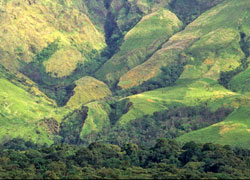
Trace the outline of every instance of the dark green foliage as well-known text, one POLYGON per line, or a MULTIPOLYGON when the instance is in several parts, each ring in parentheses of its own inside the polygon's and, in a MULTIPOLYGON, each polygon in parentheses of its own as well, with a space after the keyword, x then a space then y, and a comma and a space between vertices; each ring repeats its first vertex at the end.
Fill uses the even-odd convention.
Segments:
POLYGON ((124 102, 120 102, 120 104, 116 106, 120 109, 113 109, 113 112, 111 114, 111 121, 112 125, 109 127, 104 128, 101 132, 97 133, 91 133, 91 138, 85 137, 84 140, 84 144, 92 143, 93 139, 98 140, 100 139, 104 142, 120 145, 126 144, 127 142, 131 142, 148 147, 153 145, 156 139, 161 138, 175 138, 192 131, 207 127, 214 124, 222 121, 234 110, 230 108, 226 108, 222 107, 217 110, 213 113, 207 106, 187 107, 171 107, 167 110, 156 112, 152 115, 145 115, 144 117, 133 120, 126 126, 113 126, 113 125, 124 112, 129 109, 129 104, 125 98, 124 102), (123 105, 123 107, 119 106, 123 105))
POLYGON ((245 55, 245 57, 249 57, 250 55, 250 37, 247 37, 245 33, 241 32, 240 33, 241 40, 240 43, 241 48, 245 55))
POLYGON ((47 96, 55 100, 59 106, 65 105, 65 104, 68 100, 73 94, 73 90, 75 86, 76 85, 72 82, 67 84, 64 82, 62 82, 62 78, 56 78, 49 75, 51 74, 46 73, 46 70, 43 64, 43 62, 49 59, 58 49, 58 40, 56 40, 56 41, 50 44, 40 52, 33 58, 33 61, 27 64, 22 61, 20 62, 24 65, 23 66, 20 70, 22 73, 31 79, 38 84, 40 90, 44 92, 47 96))
POLYGON ((38 61, 32 62, 35 63, 42 63, 50 58, 58 49, 58 40, 55 41, 48 45, 48 47, 44 48, 41 52, 37 54, 35 58, 38 61))
MULTIPOLYGON (((77 146, 65 144, 48 146, 38 146, 30 147, 25 145, 23 149, 19 149, 18 143, 15 147, 10 148, 4 145, 0 145, 0 179, 14 179, 18 178, 27 179, 102 179, 106 178, 117 179, 176 179, 194 179, 245 179, 250 177, 250 151, 246 149, 234 149, 229 146, 224 146, 207 143, 203 145, 190 142, 181 147, 178 143, 172 140, 163 139, 159 139, 155 145, 151 148, 144 148, 131 143, 126 144, 122 147, 108 144, 93 143, 87 147, 77 146)), ((12 142, 21 141, 17 139, 12 142)), ((6 143, 11 144, 11 142, 6 143)))
POLYGON ((112 1, 113 0, 104 0, 104 5, 106 9, 109 9, 110 5, 112 1))
POLYGON ((186 143, 183 147, 184 150, 187 150, 181 154, 180 158, 183 164, 184 165, 188 163, 190 161, 198 161, 198 158, 201 154, 201 150, 199 146, 194 142, 192 141, 193 142, 186 143))
POLYGON ((64 118, 60 126, 60 131, 59 133, 62 138, 63 138, 62 142, 66 143, 75 144, 79 144, 80 142, 80 134, 86 118, 87 118, 88 108, 88 107, 83 106, 79 109, 75 110, 64 118))
POLYGON ((237 69, 230 71, 221 72, 220 75, 220 77, 218 81, 220 84, 227 88, 229 88, 228 85, 231 79, 235 76, 241 72, 238 68, 237 69))
POLYGON ((6 149, 19 150, 25 150, 29 148, 35 148, 38 146, 31 141, 24 141, 23 139, 17 138, 12 140, 11 140, 2 144, 2 148, 6 149))
POLYGON ((123 100, 116 102, 110 104, 111 110, 110 115, 109 113, 109 118, 112 125, 113 125, 120 119, 122 115, 127 113, 133 104, 133 103, 128 100, 130 99, 123 99, 123 100))
POLYGON ((224 0, 172 0, 171 4, 170 2, 170 7, 173 12, 186 24, 188 24, 198 17, 201 14, 205 11, 213 7, 223 1, 224 0))
POLYGON ((106 44, 108 45, 109 58, 110 57, 116 53, 119 49, 123 41, 123 39, 126 33, 127 32, 131 29, 140 21, 142 12, 139 11, 139 8, 134 7, 132 7, 136 9, 132 9, 131 4, 129 1, 123 1, 121 7, 118 8, 117 6, 113 7, 111 7, 112 0, 104 0, 104 5, 108 12, 106 16, 106 20, 104 26, 106 44), (118 21, 123 22, 122 25, 118 26, 118 21), (127 17, 129 16, 133 16, 133 18, 132 19, 128 18, 124 18, 122 17, 127 17), (120 14, 120 10, 121 11, 125 9, 125 13, 120 14), (119 18, 123 18, 124 19, 119 19, 119 18))
POLYGON ((56 41, 50 44, 40 52, 33 58, 33 61, 27 64, 22 61, 19 62, 23 65, 20 71, 28 77, 38 84, 39 89, 43 92, 50 98, 55 100, 58 106, 63 106, 67 103, 69 99, 73 94, 73 90, 76 86, 74 82, 84 76, 88 75, 93 76, 93 74, 102 64, 106 62, 110 55, 109 49, 104 49, 101 53, 94 50, 88 52, 81 49, 76 46, 76 47, 83 55, 85 57, 89 60, 87 63, 82 64, 78 64, 77 67, 72 74, 66 77, 59 78, 57 77, 52 77, 50 73, 47 73, 45 68, 43 62, 49 59, 58 49, 58 39, 56 41))
POLYGON ((116 22, 116 20, 114 14, 113 15, 112 11, 109 11, 107 15, 106 21, 104 26, 105 32, 106 42, 109 47, 111 54, 113 54, 117 49, 120 46, 122 37, 122 33, 121 33, 119 28, 116 22))

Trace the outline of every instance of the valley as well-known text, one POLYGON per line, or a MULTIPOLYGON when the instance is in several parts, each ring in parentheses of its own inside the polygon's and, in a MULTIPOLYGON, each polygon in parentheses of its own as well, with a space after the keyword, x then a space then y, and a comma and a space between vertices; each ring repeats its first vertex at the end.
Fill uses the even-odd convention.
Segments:
POLYGON ((111 143, 121 146, 129 142, 141 145, 152 146, 159 137, 174 139, 181 144, 191 141, 202 143, 216 143, 235 147, 250 148, 250 99, 249 68, 250 36, 250 4, 248 0, 189 0, 141 0, 103 0, 70 1, 64 0, 32 0, 0 0, 0 131, 0 142, 4 143, 16 138, 28 140, 38 144, 68 143, 78 145, 88 145, 94 142, 111 143))

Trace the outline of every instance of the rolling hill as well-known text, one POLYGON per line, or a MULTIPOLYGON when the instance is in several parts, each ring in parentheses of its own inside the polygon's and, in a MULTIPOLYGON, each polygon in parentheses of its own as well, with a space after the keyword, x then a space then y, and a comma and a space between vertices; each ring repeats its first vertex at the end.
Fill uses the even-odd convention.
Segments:
POLYGON ((94 0, 79 1, 57 0, 28 0, 8 1, 0 0, 0 142, 4 142, 17 137, 33 141, 39 144, 50 144, 62 142, 77 144, 88 144, 97 141, 122 145, 127 142, 134 142, 141 145, 152 145, 156 139, 166 137, 175 139, 181 143, 192 141, 203 143, 211 142, 249 148, 250 130, 250 86, 249 82, 250 70, 248 66, 250 57, 250 0, 156 0, 152 1, 146 0, 106 0, 102 1, 94 0))

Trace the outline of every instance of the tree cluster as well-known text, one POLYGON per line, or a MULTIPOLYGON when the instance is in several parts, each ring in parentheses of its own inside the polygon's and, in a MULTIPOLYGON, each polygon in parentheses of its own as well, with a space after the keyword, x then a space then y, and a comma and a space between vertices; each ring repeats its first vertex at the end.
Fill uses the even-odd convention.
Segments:
MULTIPOLYGON (((140 118, 135 119, 130 122, 125 126, 115 125, 114 122, 117 122, 117 117, 112 114, 111 121, 112 124, 109 127, 103 128, 103 130, 97 133, 94 132, 88 135, 84 136, 83 143, 87 145, 94 141, 101 140, 102 142, 116 144, 121 146, 127 142, 131 142, 148 147, 153 145, 158 138, 168 138, 172 139, 180 136, 184 134, 189 132, 207 127, 219 122, 223 121, 233 110, 232 108, 228 108, 222 107, 215 111, 211 111, 208 107, 204 106, 200 106, 188 107, 182 106, 178 107, 174 106, 166 110, 156 112, 152 115, 146 115, 140 118)), ((125 99, 118 105, 120 105, 118 110, 112 110, 118 114, 118 118, 121 117, 122 111, 126 112, 129 108, 131 104, 125 99), (123 104, 123 107, 120 106, 123 104)))
POLYGON ((26 142, 20 139, 15 139, 0 146, 0 178, 3 179, 96 179, 106 179, 108 178, 117 179, 199 179, 203 178, 210 179, 241 179, 250 177, 250 150, 239 148, 234 149, 229 146, 225 146, 208 143, 203 145, 192 142, 186 143, 183 147, 174 141, 165 139, 160 139, 152 148, 144 148, 132 143, 126 144, 121 147, 115 145, 109 144, 92 143, 87 147, 64 144, 48 146, 45 145, 41 146, 36 145, 30 142, 26 142))

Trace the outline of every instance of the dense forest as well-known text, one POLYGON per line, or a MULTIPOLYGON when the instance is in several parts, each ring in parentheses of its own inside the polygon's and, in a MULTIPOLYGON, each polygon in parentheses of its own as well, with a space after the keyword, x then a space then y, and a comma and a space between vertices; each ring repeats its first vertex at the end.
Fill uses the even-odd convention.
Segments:
POLYGON ((91 179, 146 179, 150 178, 155 179, 226 179, 230 178, 237 179, 248 178, 250 175, 250 150, 219 145, 209 143, 205 144, 198 144, 194 142, 187 143, 182 146, 173 140, 159 139, 155 145, 149 148, 142 147, 132 143, 126 144, 121 147, 110 144, 92 143, 87 147, 64 144, 48 146, 45 145, 41 146, 36 145, 30 141, 26 142, 20 139, 15 139, 1 145, 0 150, 0 178, 5 179, 91 179))
MULTIPOLYGON (((216 123, 223 121, 234 109, 221 107, 213 113, 207 106, 186 107, 178 106, 169 106, 170 109, 156 112, 152 115, 146 115, 140 118, 133 120, 125 126, 116 126, 114 125, 117 121, 133 104, 126 99, 125 99, 119 103, 111 104, 113 108, 110 114, 111 124, 112 125, 108 126, 101 131, 96 133, 94 132, 84 136, 84 140, 80 143, 88 145, 96 141, 115 144, 121 146, 128 142, 130 142, 147 147, 153 146, 158 138, 166 138, 173 139, 178 137, 186 133, 207 127, 216 123)), ((72 144, 78 140, 65 141, 72 144)), ((72 139, 78 139, 78 135, 72 137, 72 139)), ((72 128, 70 128, 76 130, 78 127, 72 128)), ((67 137, 71 137, 68 134, 67 137)))

